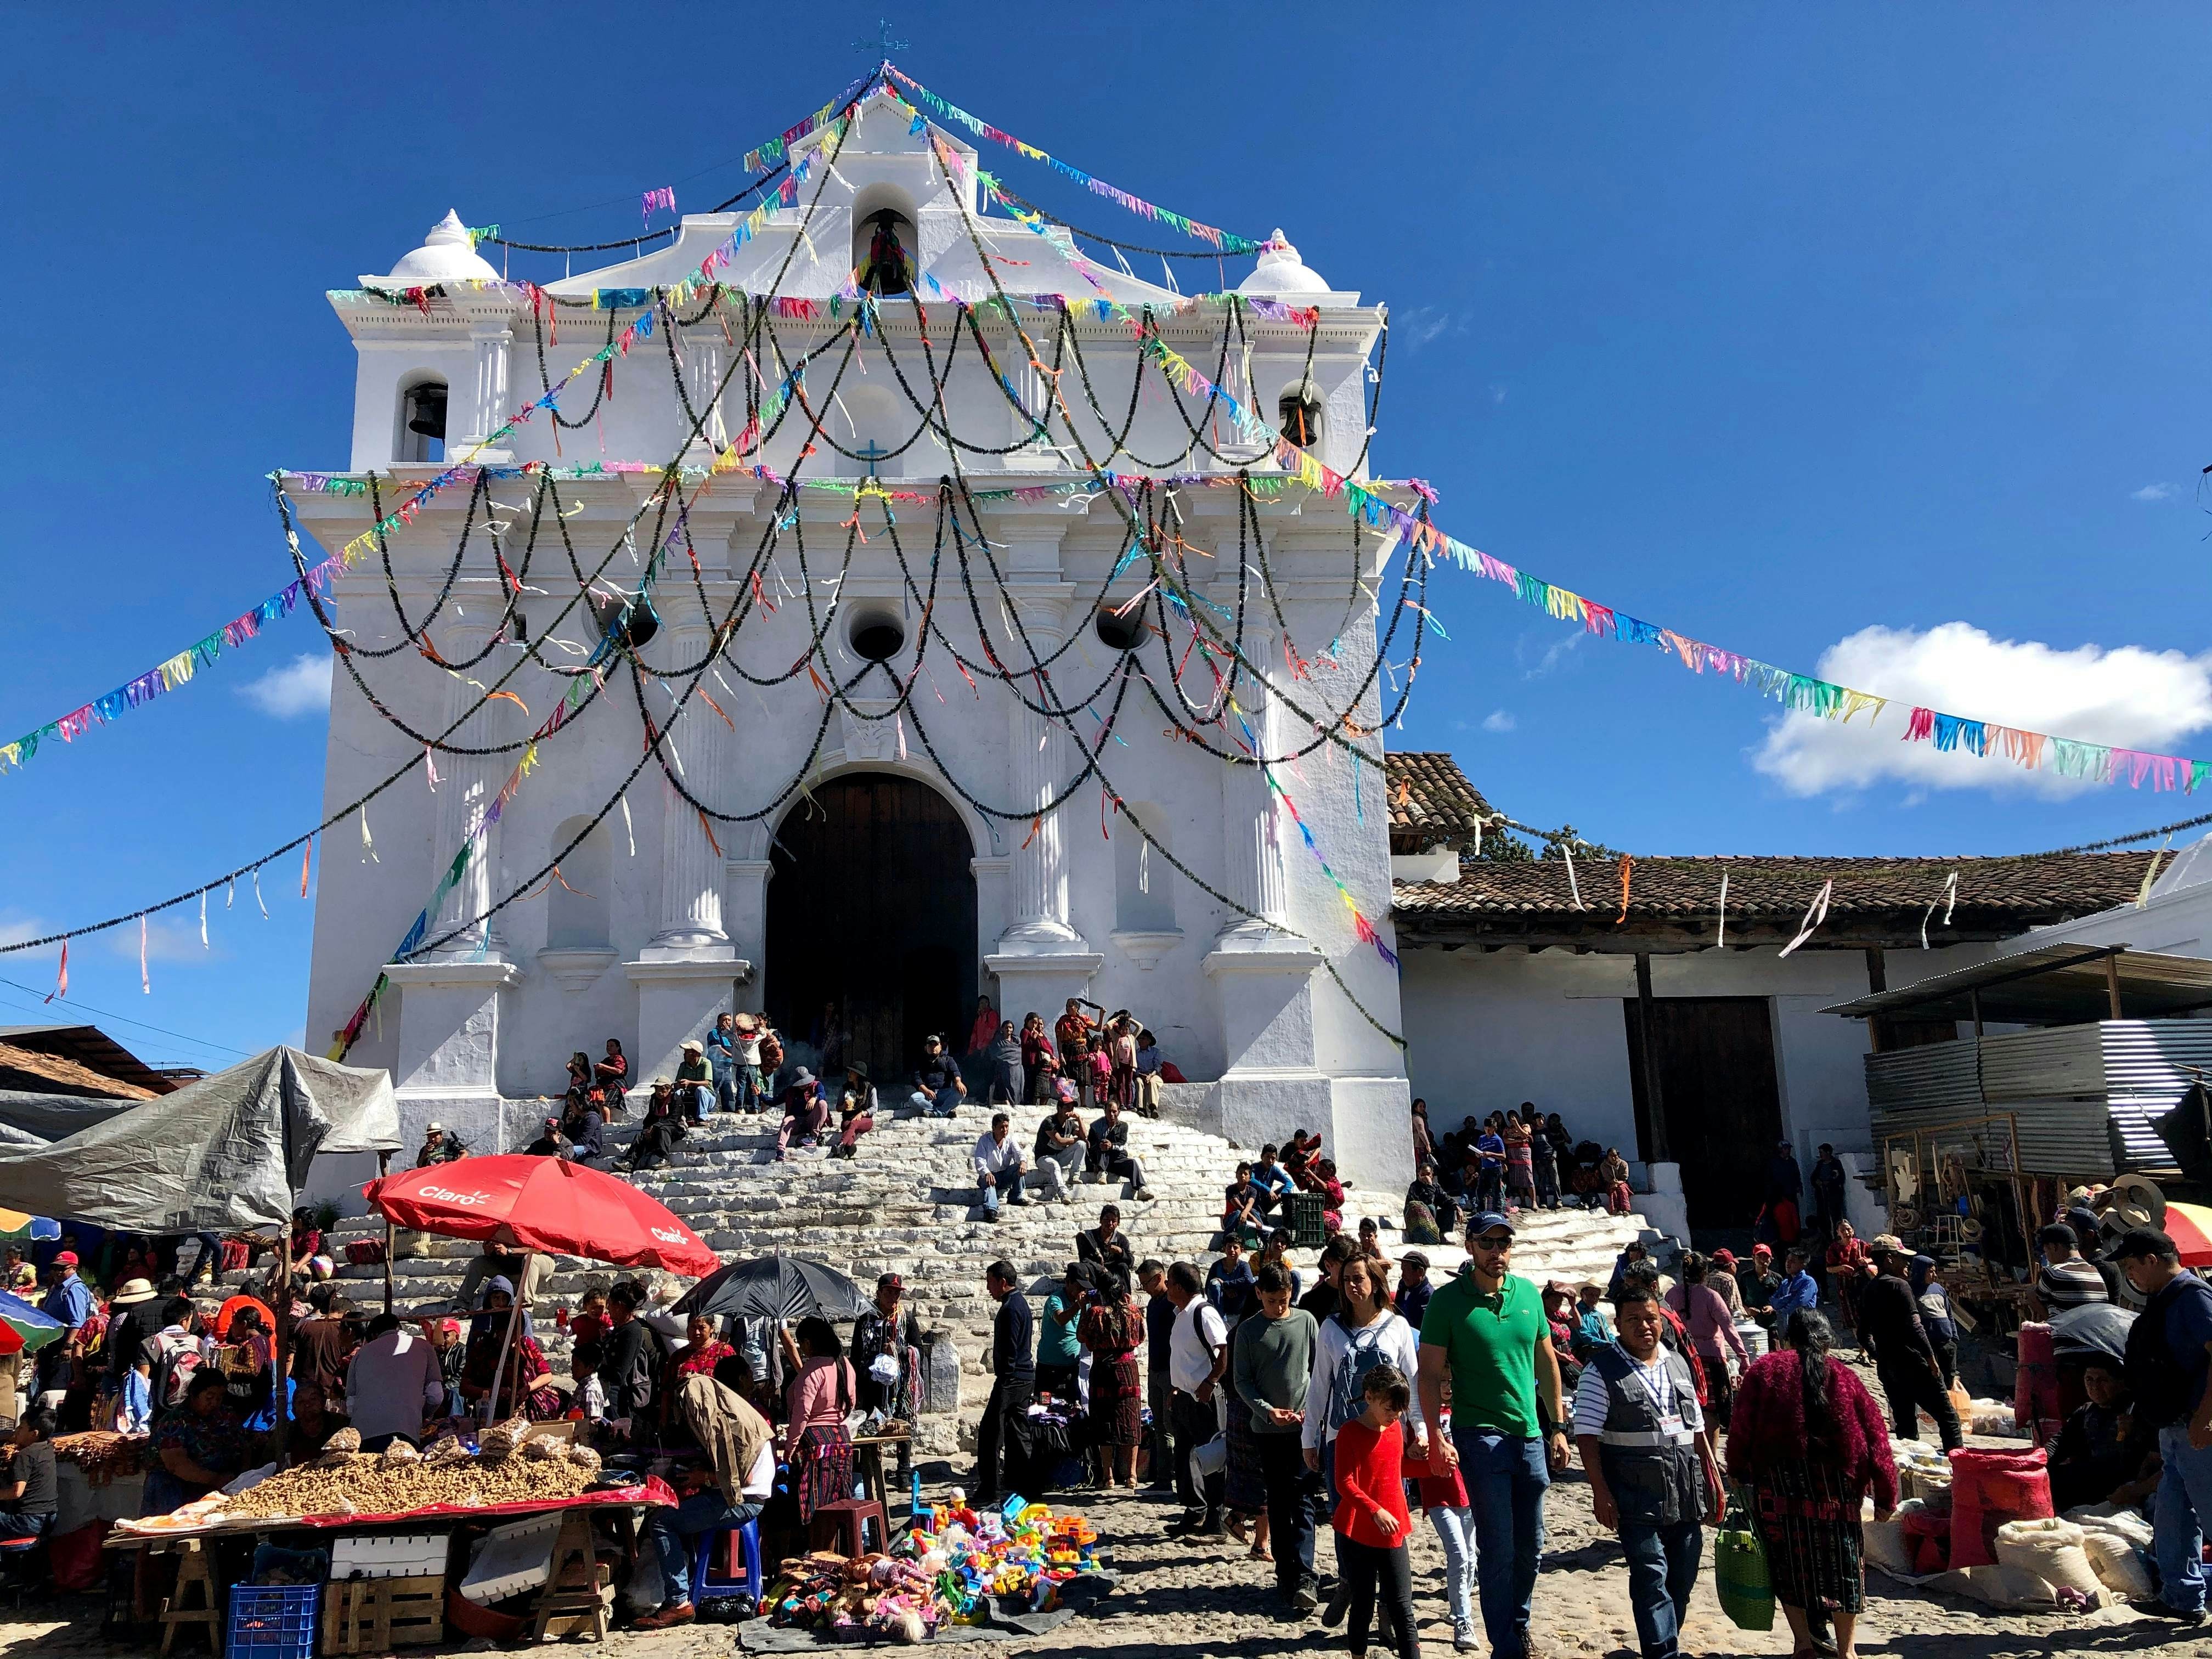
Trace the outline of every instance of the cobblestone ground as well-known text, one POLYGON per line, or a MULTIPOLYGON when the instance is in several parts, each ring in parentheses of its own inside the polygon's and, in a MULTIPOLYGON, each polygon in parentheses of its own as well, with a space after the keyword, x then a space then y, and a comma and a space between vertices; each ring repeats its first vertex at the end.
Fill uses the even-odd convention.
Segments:
MULTIPOLYGON (((1279 1623, 1272 1616, 1272 1569, 1235 1544, 1192 1545, 1161 1535, 1175 1508, 1144 1497, 1103 1498, 1082 1507, 1098 1526, 1124 1575, 1119 1591, 1097 1613, 1034 1643, 960 1644, 963 1659, 1006 1659, 1025 1653, 1114 1654, 1137 1659, 1201 1659, 1343 1650, 1343 1632, 1279 1623)), ((2212 1638, 2118 1608, 2072 1619, 2001 1613, 1972 1601, 1924 1595, 1869 1572, 1868 1615, 1860 1626, 1860 1652, 1917 1659, 2003 1659, 2052 1654, 2100 1656, 2142 1652, 2196 1656, 2212 1652, 2212 1638)), ((1636 1648, 1619 1547, 1595 1524, 1586 1486, 1573 1474, 1554 1487, 1547 1502, 1547 1543, 1533 1621, 1539 1659, 1634 1658, 1636 1648)), ((100 1639, 97 1602, 77 1597, 63 1607, 0 1613, 0 1649, 15 1659, 70 1659, 118 1651, 100 1639)), ((1698 1656, 1785 1655, 1790 1649, 1785 1627, 1758 1634, 1737 1630, 1718 1609, 1709 1565, 1694 1600, 1683 1651, 1698 1656)), ((734 1652, 734 1632, 715 1626, 657 1634, 617 1632, 607 1644, 608 1659, 684 1659, 734 1652)), ((1441 1589, 1442 1553, 1425 1521, 1417 1521, 1413 1549, 1422 1639, 1431 1659, 1451 1654, 1451 1632, 1441 1589)), ((204 1649, 181 1642, 175 1651, 189 1656, 204 1649)))

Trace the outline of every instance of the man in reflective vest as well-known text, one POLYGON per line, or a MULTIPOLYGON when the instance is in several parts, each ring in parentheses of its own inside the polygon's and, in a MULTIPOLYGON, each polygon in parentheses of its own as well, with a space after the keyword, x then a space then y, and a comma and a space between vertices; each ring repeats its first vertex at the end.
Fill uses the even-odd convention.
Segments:
POLYGON ((1616 1530, 1627 1559, 1631 1601, 1644 1659, 1676 1659, 1680 1630, 1702 1565, 1702 1521, 1720 1511, 1720 1476, 1685 1358, 1661 1344, 1662 1315, 1654 1291, 1645 1284, 1631 1284, 1616 1298, 1617 1340, 1592 1350, 1573 1402, 1574 1431, 1600 1525, 1616 1530))

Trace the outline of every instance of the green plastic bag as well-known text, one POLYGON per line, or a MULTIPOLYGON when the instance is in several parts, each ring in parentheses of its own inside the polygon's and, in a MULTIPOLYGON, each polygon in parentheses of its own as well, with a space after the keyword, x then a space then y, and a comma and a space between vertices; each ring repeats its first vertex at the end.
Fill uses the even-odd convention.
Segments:
POLYGON ((1715 1586, 1723 1611, 1740 1629, 1765 1632, 1773 1627, 1775 1604, 1764 1544, 1740 1504, 1732 1504, 1714 1540, 1715 1586))

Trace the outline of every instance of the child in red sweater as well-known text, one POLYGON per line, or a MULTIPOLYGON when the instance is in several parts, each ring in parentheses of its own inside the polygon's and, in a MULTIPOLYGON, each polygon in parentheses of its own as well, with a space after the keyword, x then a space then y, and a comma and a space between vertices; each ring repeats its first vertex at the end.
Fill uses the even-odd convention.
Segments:
POLYGON ((1340 1429, 1334 1446, 1335 1479, 1341 1498, 1333 1518, 1340 1567, 1348 1595, 1350 1651, 1358 1659, 1364 1659, 1371 1620, 1378 1596, 1382 1600, 1386 1629, 1395 1633, 1398 1659, 1419 1659, 1419 1648, 1413 1601, 1408 1545, 1410 1518, 1403 1478, 1404 1445, 1401 1420, 1411 1401, 1408 1380, 1395 1366, 1376 1364, 1363 1379, 1364 1411, 1340 1429))

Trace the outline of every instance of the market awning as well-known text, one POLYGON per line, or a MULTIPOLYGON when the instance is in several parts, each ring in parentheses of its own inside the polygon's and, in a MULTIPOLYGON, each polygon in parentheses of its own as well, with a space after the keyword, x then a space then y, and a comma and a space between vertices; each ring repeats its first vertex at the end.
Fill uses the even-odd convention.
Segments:
POLYGON ((2212 960, 2132 951, 2131 947, 2058 944, 2014 954, 1826 1008, 1825 1012, 1853 1018, 1903 1015, 1929 1018, 2044 1025, 2079 1024, 2113 1018, 2150 1019, 2177 1016, 2212 1006, 2212 960))
POLYGON ((493 1243, 511 1249, 570 1255, 624 1266, 659 1267, 696 1278, 720 1267, 720 1257, 659 1200, 617 1177, 567 1159, 519 1154, 477 1156, 379 1177, 362 1188, 371 1206, 399 1226, 452 1237, 493 1243))
POLYGON ((400 1149, 396 1102, 386 1072, 350 1067, 280 1047, 158 1098, 141 1102, 81 1101, 70 1106, 35 1096, 0 1105, 0 1206, 41 1215, 70 1217, 106 1228, 155 1233, 283 1225, 316 1154, 400 1149))

